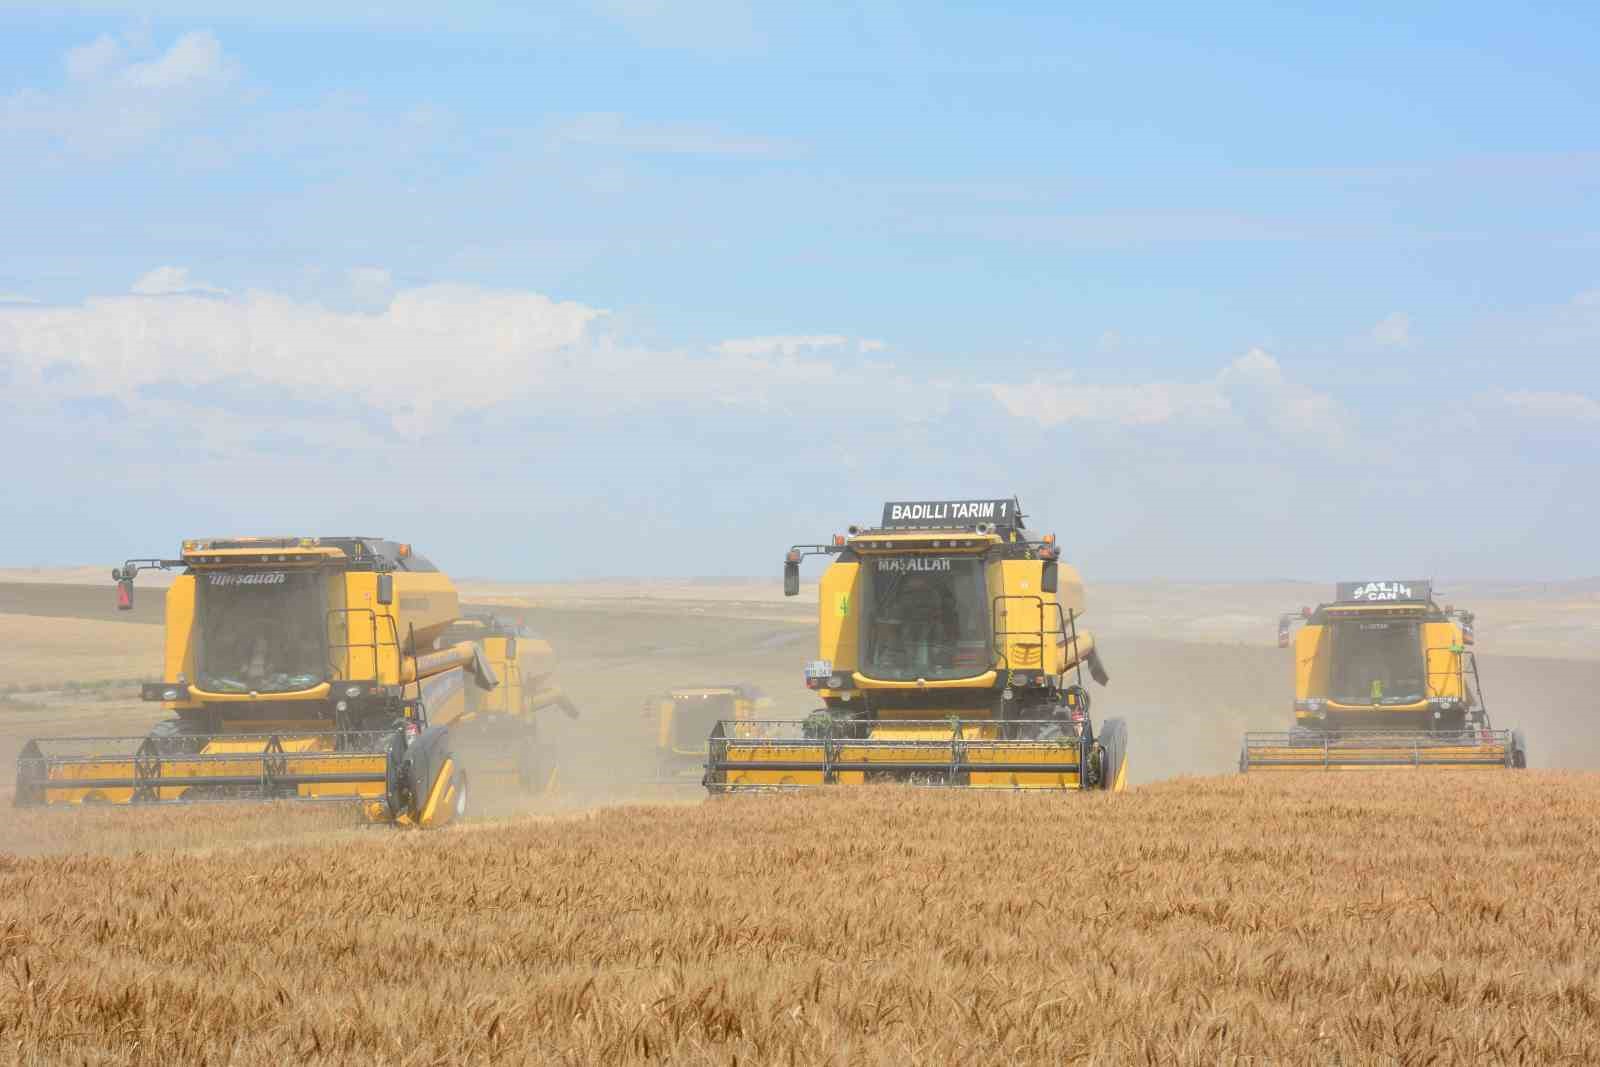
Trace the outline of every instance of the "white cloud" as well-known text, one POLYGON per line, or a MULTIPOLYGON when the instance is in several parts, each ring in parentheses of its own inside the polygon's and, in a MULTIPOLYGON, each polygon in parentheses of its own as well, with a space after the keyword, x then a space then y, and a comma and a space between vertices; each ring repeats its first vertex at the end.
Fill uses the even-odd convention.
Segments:
POLYGON ((1219 373, 1218 380, 1222 385, 1233 384, 1259 387, 1274 388, 1281 386, 1284 381, 1281 367, 1271 355, 1259 347, 1253 347, 1243 356, 1236 359, 1219 373))
POLYGON ((1528 418, 1549 421, 1568 421, 1582 423, 1600 423, 1600 401, 1581 393, 1554 391, 1506 391, 1494 395, 1494 400, 1517 415, 1528 418))
POLYGON ((511 396, 579 376, 561 360, 603 312, 575 303, 555 301, 536 293, 486 291, 462 286, 434 285, 398 293, 380 314, 337 311, 254 290, 237 297, 196 296, 183 268, 162 268, 141 279, 146 292, 163 295, 102 298, 62 308, 0 307, 0 355, 10 356, 41 390, 127 398, 141 387, 170 384, 198 387, 269 385, 312 396, 338 392, 391 416, 398 427, 421 432, 439 418, 493 406, 511 396))
POLYGON ((550 138, 556 142, 650 154, 675 154, 700 156, 775 159, 793 158, 801 153, 801 146, 791 141, 740 134, 715 123, 678 121, 674 122, 633 119, 617 113, 589 113, 570 118, 550 130, 550 138))
MULTIPOLYGON (((758 356, 775 355, 792 356, 803 351, 838 349, 848 345, 851 339, 843 335, 799 335, 740 338, 726 340, 716 345, 713 350, 723 355, 736 356, 758 356)), ((881 342, 862 342, 863 345, 872 344, 881 346, 881 342)), ((875 350, 863 347, 862 352, 875 350)))
POLYGON ((1411 325, 1409 317, 1406 313, 1397 311, 1386 316, 1373 327, 1371 334, 1373 341, 1381 347, 1405 347, 1411 343, 1411 325))
POLYGON ((35 305, 40 302, 36 299, 24 294, 0 292, 0 305, 9 304, 35 305))
POLYGON ((63 58, 69 78, 75 81, 84 81, 94 79, 113 67, 122 54, 122 45, 109 35, 101 35, 92 42, 69 49, 63 58))
MULTIPOLYGON (((352 310, 255 289, 232 293, 197 280, 182 266, 155 268, 135 282, 135 292, 67 306, 0 305, 0 360, 10 379, 37 397, 110 397, 144 420, 180 386, 185 403, 222 409, 258 394, 277 406, 325 403, 330 396, 382 417, 404 435, 428 435, 463 415, 547 412, 583 418, 665 409, 755 411, 800 417, 823 392, 837 416, 884 415, 884 397, 896 397, 891 421, 906 424, 939 416, 976 394, 990 396, 1010 413, 1046 427, 1078 422, 1149 428, 1174 423, 1213 428, 1269 429, 1288 434, 1338 427, 1339 412, 1329 397, 1288 379, 1272 355, 1254 348, 1203 381, 1100 384, 1066 381, 992 384, 908 373, 891 362, 862 356, 885 347, 875 340, 823 333, 735 338, 701 351, 633 345, 603 327, 606 310, 529 291, 496 291, 449 283, 397 289, 387 270, 364 266, 332 276, 345 283, 329 291, 345 294, 366 285, 379 300, 352 310)), ((284 433, 296 433, 293 410, 284 412, 284 433)))
POLYGON ((154 269, 141 276, 132 285, 131 292, 142 295, 200 294, 225 295, 228 291, 190 278, 189 269, 184 267, 162 266, 154 269))
POLYGON ((1584 307, 1600 307, 1600 288, 1595 288, 1580 293, 1575 296, 1572 302, 1576 305, 1584 307))
POLYGON ((1071 382, 990 385, 993 396, 1010 413, 1050 427, 1071 422, 1105 423, 1126 426, 1148 426, 1175 423, 1216 424, 1226 420, 1260 424, 1286 435, 1308 430, 1338 437, 1338 407, 1330 396, 1286 379, 1278 362, 1263 349, 1254 348, 1221 369, 1212 380, 1199 382, 1151 382, 1126 385, 1101 385, 1071 382))
POLYGON ((182 34, 163 52, 141 58, 142 44, 132 39, 119 40, 104 35, 68 50, 63 57, 67 83, 55 91, 27 87, 0 99, 0 136, 42 138, 84 155, 108 155, 141 147, 162 133, 199 120, 240 77, 240 69, 211 32, 201 30, 182 34))
MULTIPOLYGON (((601 327, 606 310, 525 291, 494 291, 441 283, 394 291, 376 308, 339 309, 265 290, 227 292, 194 279, 187 268, 165 265, 139 278, 134 294, 91 299, 73 306, 0 305, 0 372, 42 401, 72 397, 113 397, 133 421, 147 426, 176 404, 233 412, 261 405, 278 412, 279 432, 300 437, 310 416, 295 412, 333 398, 379 416, 405 436, 431 434, 461 415, 550 413, 578 417, 604 417, 644 410, 759 411, 800 418, 823 388, 841 413, 880 412, 886 389, 906 401, 909 422, 946 412, 955 387, 918 375, 914 380, 889 364, 859 365, 859 340, 841 335, 774 336, 730 341, 706 351, 632 345, 601 327)), ((370 266, 334 275, 349 285, 393 286, 388 271, 370 266)), ((231 448, 243 431, 206 433, 207 445, 231 448)))
POLYGON ((232 81, 237 75, 237 66, 224 53, 218 40, 209 31, 198 31, 182 34, 166 53, 149 61, 130 64, 121 73, 121 79, 127 86, 138 89, 160 91, 184 88, 204 84, 222 84, 232 81))

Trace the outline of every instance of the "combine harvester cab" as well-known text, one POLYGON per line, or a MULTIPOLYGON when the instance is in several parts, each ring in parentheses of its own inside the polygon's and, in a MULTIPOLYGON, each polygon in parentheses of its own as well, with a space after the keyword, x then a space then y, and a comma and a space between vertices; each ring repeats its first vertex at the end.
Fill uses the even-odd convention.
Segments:
POLYGON ((709 751, 708 737, 718 722, 727 721, 743 723, 756 719, 759 711, 773 703, 753 685, 742 683, 725 685, 683 686, 647 698, 642 709, 643 725, 651 735, 655 754, 655 770, 649 784, 699 786, 709 751))
POLYGON ((887 503, 880 525, 835 536, 830 544, 793 546, 785 559, 785 595, 798 595, 800 562, 807 555, 832 556, 819 587, 819 659, 806 667, 805 683, 824 706, 800 721, 723 720, 711 731, 704 784, 711 793, 891 782, 996 790, 1122 790, 1126 780, 1126 727, 1116 718, 1095 729, 1084 673, 1102 685, 1108 680, 1092 636, 1081 627, 1085 597, 1080 576, 1061 559, 1054 537, 1032 538, 1015 499, 887 503))
POLYGON ((1295 726, 1287 732, 1247 732, 1238 762, 1241 772, 1264 771, 1448 768, 1475 769, 1524 768, 1528 754, 1520 731, 1493 728, 1485 705, 1475 657, 1472 613, 1438 606, 1429 580, 1339 583, 1334 601, 1279 618, 1279 645, 1295 650, 1295 726))
POLYGON ((500 681, 479 644, 452 631, 460 616, 458 594, 449 579, 407 545, 366 537, 187 540, 178 559, 132 560, 114 572, 119 608, 131 608, 134 578, 142 568, 181 570, 166 594, 165 680, 143 686, 142 696, 174 713, 144 737, 53 738, 29 741, 18 758, 16 801, 19 805, 150 804, 214 800, 283 799, 359 802, 369 819, 425 827, 443 826, 467 811, 469 775, 455 748, 455 728, 500 681))

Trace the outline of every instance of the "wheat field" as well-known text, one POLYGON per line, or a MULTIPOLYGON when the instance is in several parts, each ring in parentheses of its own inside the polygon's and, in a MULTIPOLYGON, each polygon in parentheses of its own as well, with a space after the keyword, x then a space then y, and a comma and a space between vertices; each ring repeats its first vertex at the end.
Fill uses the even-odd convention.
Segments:
POLYGON ((347 812, 289 806, 29 813, 7 843, 47 840, 45 854, 0 856, 0 1051, 14 1063, 485 1063, 1578 1063, 1600 1059, 1600 776, 1548 772, 1462 773, 1182 779, 1115 796, 980 795, 884 787, 798 796, 724 798, 692 807, 617 806, 580 814, 477 822, 430 835, 356 826, 347 812))

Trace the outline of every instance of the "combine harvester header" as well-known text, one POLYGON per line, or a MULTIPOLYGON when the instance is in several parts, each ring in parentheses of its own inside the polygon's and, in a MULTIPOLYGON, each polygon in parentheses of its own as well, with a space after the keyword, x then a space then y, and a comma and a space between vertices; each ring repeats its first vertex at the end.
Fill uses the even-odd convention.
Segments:
POLYGON ((1240 771, 1446 767, 1469 768, 1525 768, 1526 746, 1520 731, 1492 728, 1485 704, 1474 651, 1474 615, 1436 602, 1430 580, 1379 580, 1337 583, 1334 601, 1279 617, 1279 647, 1293 647, 1295 664, 1295 726, 1287 732, 1247 732, 1240 756, 1240 771))
POLYGON ((798 595, 801 561, 812 554, 833 557, 819 584, 818 658, 805 668, 805 685, 824 705, 803 721, 722 720, 712 728, 704 784, 713 793, 828 785, 897 782, 988 789, 1122 789, 1126 778, 1126 728, 1114 718, 1095 730, 1083 676, 1108 681, 1092 636, 1082 628, 1085 594, 1077 570, 1062 562, 1055 537, 1033 537, 1014 499, 890 502, 878 526, 850 528, 827 543, 794 545, 784 559, 785 595, 798 595))

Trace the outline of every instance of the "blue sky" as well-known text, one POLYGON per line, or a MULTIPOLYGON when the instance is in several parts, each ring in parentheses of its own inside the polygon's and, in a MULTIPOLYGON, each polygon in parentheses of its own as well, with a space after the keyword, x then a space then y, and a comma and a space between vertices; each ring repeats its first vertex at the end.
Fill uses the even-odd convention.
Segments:
POLYGON ((1475 577, 1591 575, 1600 468, 1600 15, 1579 4, 1512 13, 1497 5, 1347 5, 1335 14, 1279 4, 1063 11, 1064 5, 763 7, 728 0, 407 7, 362 17, 311 6, 0 3, 0 185, 0 446, 18 458, 0 514, 0 564, 80 562, 162 551, 187 534, 356 528, 424 543, 454 571, 521 576, 764 573, 787 544, 874 514, 881 498, 1014 493, 1067 543, 1091 577, 1348 577, 1383 571, 1475 577))

